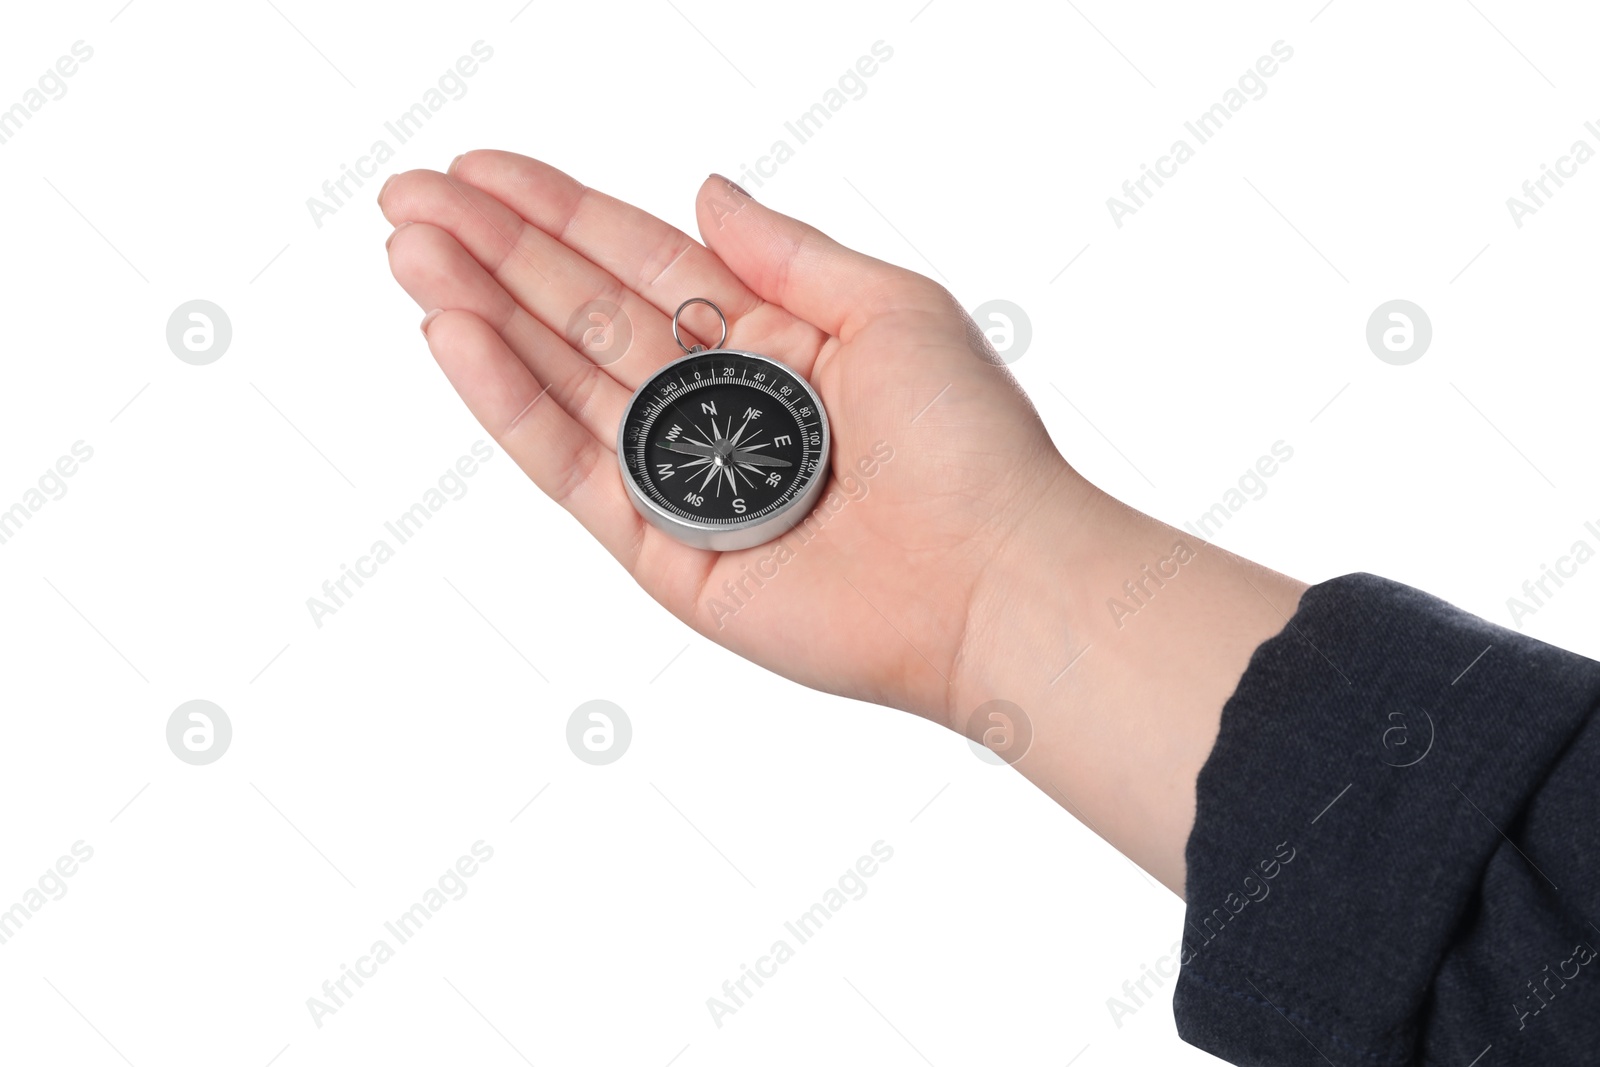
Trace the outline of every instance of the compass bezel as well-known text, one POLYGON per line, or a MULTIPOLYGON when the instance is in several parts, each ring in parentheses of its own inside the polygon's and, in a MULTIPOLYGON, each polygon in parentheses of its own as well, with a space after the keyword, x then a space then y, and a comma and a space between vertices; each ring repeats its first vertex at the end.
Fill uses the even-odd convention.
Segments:
POLYGON ((809 515, 819 499, 831 473, 831 431, 827 411, 814 387, 796 369, 772 357, 740 349, 718 348, 689 353, 657 368, 630 396, 618 425, 616 454, 630 501, 635 508, 652 526, 693 547, 717 551, 732 551, 753 547, 772 541, 795 527, 809 515), (626 434, 637 405, 678 367, 727 354, 769 365, 795 380, 818 415, 821 439, 816 470, 809 477, 810 481, 786 503, 766 514, 733 522, 698 522, 666 510, 638 483, 626 452, 626 434))

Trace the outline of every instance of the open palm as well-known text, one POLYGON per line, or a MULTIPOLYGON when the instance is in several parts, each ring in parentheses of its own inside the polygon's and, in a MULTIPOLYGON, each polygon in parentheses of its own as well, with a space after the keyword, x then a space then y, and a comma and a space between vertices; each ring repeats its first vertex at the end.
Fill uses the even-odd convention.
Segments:
MULTIPOLYGON (((1051 444, 1030 404, 951 294, 929 279, 845 248, 812 227, 764 207, 720 177, 706 180, 695 205, 704 243, 535 159, 479 150, 459 158, 448 174, 414 170, 394 177, 379 196, 384 213, 397 227, 388 251, 394 276, 423 309, 445 309, 424 323, 431 351, 471 411, 539 487, 574 515, 652 597, 696 630, 759 664, 814 688, 906 708, 950 724, 957 677, 973 638, 973 619, 1003 609, 996 564, 1020 552, 1027 518, 1045 501, 1071 491, 1076 480, 1051 444), (685 547, 643 521, 627 499, 613 447, 630 394, 662 365, 682 355, 671 331, 671 313, 689 296, 714 300, 729 320, 727 345, 780 359, 811 381, 826 405, 833 434, 832 476, 810 524, 764 546, 721 553, 685 547), (614 305, 632 337, 623 355, 599 366, 584 339, 593 324, 578 312, 598 300, 614 305)), ((684 312, 685 343, 715 344, 715 315, 702 307, 684 312)))

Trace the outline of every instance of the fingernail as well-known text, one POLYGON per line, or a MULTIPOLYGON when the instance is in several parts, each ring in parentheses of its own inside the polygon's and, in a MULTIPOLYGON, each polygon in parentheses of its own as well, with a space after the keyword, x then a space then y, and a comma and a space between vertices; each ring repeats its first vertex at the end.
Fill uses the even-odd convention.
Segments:
POLYGON ((381 208, 384 193, 388 187, 398 174, 391 174, 385 181, 381 187, 377 197, 378 202, 381 208))
POLYGON ((456 156, 451 162, 447 168, 446 173, 452 175, 453 175, 458 164, 462 158, 464 158, 465 152, 456 156))
POLYGON ((428 328, 432 321, 442 314, 442 309, 433 309, 426 314, 421 321, 420 326, 421 331, 426 338, 428 334, 428 328))
POLYGON ((398 233, 402 229, 412 224, 410 221, 403 221, 396 225, 394 229, 386 240, 385 245, 387 250, 398 233))
POLYGON ((742 187, 719 173, 713 172, 712 177, 720 180, 747 198, 754 200, 752 195, 742 187))

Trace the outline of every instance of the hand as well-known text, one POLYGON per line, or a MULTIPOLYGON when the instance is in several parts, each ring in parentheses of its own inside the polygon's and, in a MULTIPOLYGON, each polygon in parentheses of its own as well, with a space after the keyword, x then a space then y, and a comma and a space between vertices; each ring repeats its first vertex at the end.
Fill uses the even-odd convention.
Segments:
MULTIPOLYGON (((765 667, 814 688, 917 712, 971 736, 985 725, 973 711, 997 697, 1022 708, 1033 740, 1015 767, 1181 896, 1197 772, 1215 743, 1221 711, 1257 645, 1280 630, 1306 587, 1124 507, 1083 480, 1057 453, 1033 408, 955 298, 929 279, 845 248, 810 226, 766 208, 716 175, 701 185, 695 209, 705 244, 538 161, 507 153, 480 150, 459 158, 447 174, 412 170, 387 182, 379 202, 396 229, 388 245, 393 274, 423 309, 428 346, 469 409, 540 488, 575 516, 653 598, 701 633, 765 667), (765 546, 725 554, 687 548, 643 521, 627 500, 613 447, 626 401, 656 368, 681 355, 670 330, 671 313, 690 295, 712 299, 729 318, 727 345, 780 358, 809 380, 826 403, 833 434, 831 482, 807 526, 765 546), (597 297, 618 305, 633 329, 626 354, 602 367, 588 358, 575 312, 597 297), (1170 567, 1160 588, 1148 584, 1134 623, 1106 609, 1154 567, 1170 567), (1185 562, 1169 573, 1178 543, 1185 562)), ((688 344, 715 341, 691 330, 688 344)))
MULTIPOLYGON (((458 159, 448 174, 414 170, 391 179, 379 197, 385 216, 398 227, 388 246, 393 274, 422 308, 443 310, 424 325, 431 351, 474 415, 545 493, 569 510, 657 601, 698 631, 761 665, 815 688, 910 709, 950 724, 972 620, 1010 594, 991 581, 1030 512, 1063 508, 1089 491, 1057 454, 1031 405, 951 294, 925 277, 844 248, 814 228, 762 206, 716 175, 702 184, 695 207, 704 244, 637 208, 585 187, 545 163, 508 153, 478 150, 458 159), (815 537, 799 529, 768 545, 726 554, 687 548, 642 521, 626 498, 613 448, 624 406, 634 389, 663 364, 682 354, 670 331, 673 310, 691 295, 713 300, 729 319, 727 346, 771 355, 811 381, 827 406, 833 435, 832 476, 814 517, 815 537), (574 312, 597 297, 618 305, 631 322, 632 344, 621 358, 601 368, 587 357, 574 312)), ((690 308, 682 322, 716 325, 710 310, 690 308)), ((733 458, 759 466, 776 461, 747 453, 733 458)))

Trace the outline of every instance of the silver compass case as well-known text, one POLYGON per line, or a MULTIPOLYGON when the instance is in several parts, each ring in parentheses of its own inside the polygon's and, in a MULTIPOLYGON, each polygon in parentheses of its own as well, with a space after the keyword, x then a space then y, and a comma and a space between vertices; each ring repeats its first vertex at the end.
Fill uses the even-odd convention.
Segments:
POLYGON ((636 510, 652 525, 688 546, 716 551, 733 551, 757 546, 772 541, 800 524, 811 512, 820 498, 830 474, 831 432, 825 405, 810 383, 794 369, 770 357, 738 349, 717 348, 694 351, 659 368, 630 397, 618 426, 617 454, 628 496, 636 510), (799 492, 774 510, 746 520, 717 522, 697 521, 668 511, 648 496, 638 483, 627 459, 626 435, 637 404, 678 367, 721 355, 734 356, 767 364, 796 381, 819 416, 821 439, 818 461, 810 479, 799 492))

